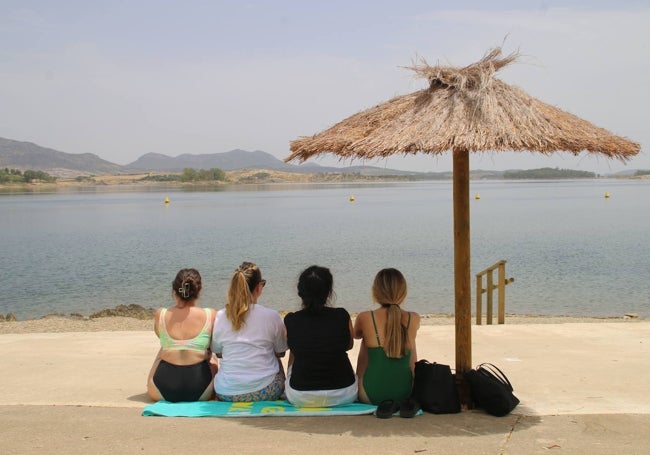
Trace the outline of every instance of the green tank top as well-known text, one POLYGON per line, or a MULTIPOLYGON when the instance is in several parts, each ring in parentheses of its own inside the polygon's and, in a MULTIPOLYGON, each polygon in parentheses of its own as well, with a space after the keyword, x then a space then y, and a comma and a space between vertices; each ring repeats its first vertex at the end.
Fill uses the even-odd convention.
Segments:
MULTIPOLYGON (((372 319, 378 346, 372 348, 368 348, 368 363, 363 380, 363 385, 366 393, 371 403, 377 405, 383 401, 390 399, 398 401, 404 400, 411 395, 413 378, 410 364, 411 352, 407 351, 401 358, 389 358, 386 354, 380 342, 373 312, 371 312, 372 319)), ((410 324, 410 312, 407 324, 407 330, 410 324)))

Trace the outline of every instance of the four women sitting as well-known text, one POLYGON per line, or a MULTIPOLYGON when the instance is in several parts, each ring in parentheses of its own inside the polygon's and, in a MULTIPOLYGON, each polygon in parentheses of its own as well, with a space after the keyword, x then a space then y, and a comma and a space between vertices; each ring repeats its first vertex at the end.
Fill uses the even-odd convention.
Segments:
POLYGON ((329 268, 310 266, 300 274, 297 289, 302 302, 300 310, 287 314, 283 321, 279 313, 258 303, 266 283, 255 263, 243 262, 231 277, 225 308, 217 312, 195 306, 201 289, 201 276, 195 269, 182 269, 171 286, 176 305, 169 309, 159 309, 155 318, 155 331, 160 340, 161 347, 149 375, 148 392, 151 399, 174 402, 208 400, 216 393, 216 399, 223 401, 270 401, 284 398, 299 407, 328 407, 360 401, 373 404, 402 401, 411 396, 414 366, 417 358, 415 339, 420 325, 419 314, 401 309, 407 293, 406 280, 397 269, 383 269, 376 275, 372 288, 373 299, 381 308, 360 313, 353 326, 349 313, 343 308, 333 307, 333 278, 329 268), (353 346, 353 337, 361 340, 356 375, 347 354, 353 346), (281 359, 290 350, 286 377, 281 359))

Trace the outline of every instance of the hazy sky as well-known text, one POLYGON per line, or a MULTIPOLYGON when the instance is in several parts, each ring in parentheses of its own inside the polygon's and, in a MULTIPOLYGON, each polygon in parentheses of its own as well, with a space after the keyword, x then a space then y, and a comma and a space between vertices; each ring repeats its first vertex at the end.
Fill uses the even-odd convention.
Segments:
MULTIPOLYGON (((404 68, 420 57, 432 63, 465 66, 481 58, 490 48, 502 45, 505 53, 520 51, 521 61, 499 72, 497 76, 534 96, 641 144, 642 153, 628 164, 590 156, 559 153, 549 157, 532 153, 473 154, 472 169, 536 168, 548 166, 608 173, 628 168, 650 169, 650 116, 647 112, 650 102, 650 4, 647 0, 521 1, 344 0, 230 1, 0 0, 0 137, 30 142, 70 153, 92 153, 117 164, 128 164, 149 151, 169 155, 214 153, 237 149, 266 151, 281 159, 288 155, 290 140, 316 133, 350 115, 396 96, 425 87, 404 68)), ((368 163, 392 168, 440 171, 452 169, 449 153, 439 158, 421 154, 412 158, 397 157, 368 163)), ((319 159, 319 164, 337 164, 337 159, 319 159)))

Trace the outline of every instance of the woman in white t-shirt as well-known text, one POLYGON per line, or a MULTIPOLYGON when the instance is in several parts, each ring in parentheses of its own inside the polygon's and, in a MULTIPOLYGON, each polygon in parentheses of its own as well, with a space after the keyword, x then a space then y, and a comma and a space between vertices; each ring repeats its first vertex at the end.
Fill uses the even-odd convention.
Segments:
POLYGON ((287 349, 286 332, 282 319, 278 312, 265 307, 257 303, 266 283, 256 265, 249 262, 243 262, 232 275, 227 297, 226 307, 218 312, 213 328, 211 350, 221 359, 219 369, 214 382, 215 393, 220 401, 263 401, 279 399, 284 392, 285 374, 280 359, 287 349))

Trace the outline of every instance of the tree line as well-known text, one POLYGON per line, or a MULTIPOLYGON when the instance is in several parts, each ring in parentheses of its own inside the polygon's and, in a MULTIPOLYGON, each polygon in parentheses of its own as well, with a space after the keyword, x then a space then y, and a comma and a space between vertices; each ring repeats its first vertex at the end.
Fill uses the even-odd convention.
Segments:
POLYGON ((568 179, 591 178, 595 178, 596 174, 593 172, 545 167, 545 168, 527 170, 505 171, 503 175, 503 179, 568 179))
POLYGON ((149 175, 142 178, 141 180, 146 181, 169 182, 179 181, 180 182, 218 181, 223 181, 226 179, 226 175, 224 171, 218 168, 213 168, 206 170, 203 169, 197 170, 190 168, 185 168, 181 174, 149 175))
POLYGON ((24 172, 18 169, 13 169, 5 168, 0 170, 0 183, 31 183, 36 181, 49 182, 55 182, 57 178, 45 172, 36 170, 25 170, 24 172))

